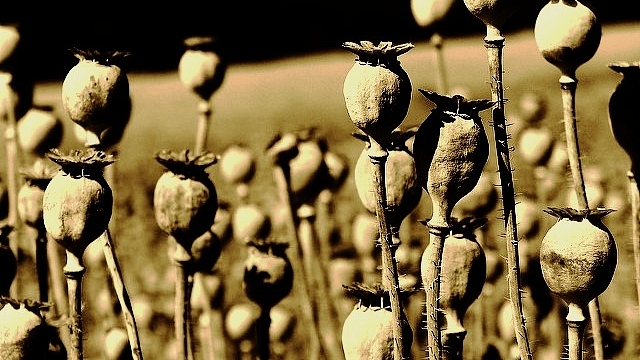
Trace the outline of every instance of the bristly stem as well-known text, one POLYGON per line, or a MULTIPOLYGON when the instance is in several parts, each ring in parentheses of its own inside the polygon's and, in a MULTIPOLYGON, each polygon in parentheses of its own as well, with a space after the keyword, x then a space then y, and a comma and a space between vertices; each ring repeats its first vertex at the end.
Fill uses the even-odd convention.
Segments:
MULTIPOLYGON (((574 189, 579 207, 584 210, 589 208, 581 162, 578 138, 575 99, 576 90, 578 82, 574 74, 563 74, 559 80, 562 91, 563 117, 569 163, 571 171, 574 189)), ((601 331, 601 317, 598 296, 590 302, 588 307, 591 321, 594 349, 596 360, 604 360, 604 356, 603 343, 601 331)), ((573 325, 568 324, 569 328, 573 325)), ((568 351, 572 352, 571 347, 568 351)))
POLYGON ((425 297, 427 341, 427 354, 429 360, 440 360, 443 352, 441 334, 439 308, 440 284, 440 279, 444 241, 449 229, 427 224, 430 236, 430 245, 433 250, 430 254, 434 257, 424 260, 429 265, 425 270, 425 276, 423 280, 425 291, 425 297))
POLYGON ((399 297, 399 282, 397 266, 394 255, 397 244, 393 244, 393 238, 389 223, 387 220, 387 210, 385 171, 386 161, 388 157, 388 153, 380 144, 370 137, 369 146, 367 153, 371 161, 373 172, 372 176, 376 185, 376 215, 379 223, 380 243, 382 251, 382 283, 386 291, 389 292, 392 314, 394 319, 394 325, 392 329, 394 340, 394 360, 402 360, 405 353, 402 329, 402 304, 399 297))
POLYGON ((109 229, 102 236, 103 250, 107 266, 111 275, 112 283, 119 301, 124 320, 125 325, 127 332, 133 360, 141 360, 143 359, 139 336, 131 302, 125 286, 124 281, 116 255, 112 238, 109 229))
POLYGON ((515 333, 521 359, 532 360, 533 356, 531 351, 522 303, 520 280, 520 271, 518 251, 517 221, 515 210, 515 189, 510 158, 508 139, 504 109, 503 67, 502 55, 505 39, 497 28, 487 26, 487 35, 484 40, 487 51, 491 84, 492 99, 496 104, 492 111, 492 120, 493 124, 499 175, 502 189, 502 200, 505 232, 507 248, 508 286, 512 309, 515 333))

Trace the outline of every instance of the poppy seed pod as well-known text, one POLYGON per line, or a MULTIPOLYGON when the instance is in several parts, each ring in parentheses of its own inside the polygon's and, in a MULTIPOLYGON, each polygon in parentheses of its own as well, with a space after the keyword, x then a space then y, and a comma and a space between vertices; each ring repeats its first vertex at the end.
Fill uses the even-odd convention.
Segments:
POLYGON ((248 241, 248 255, 245 261, 244 265, 243 288, 248 298, 257 304, 262 308, 270 308, 277 304, 289 294, 293 285, 293 269, 290 261, 286 253, 289 244, 267 240, 248 241))
POLYGON ((39 229, 44 228, 43 217, 43 203, 44 193, 51 180, 56 174, 58 169, 48 165, 44 159, 39 159, 34 162, 32 166, 21 171, 21 173, 25 180, 25 183, 20 188, 17 195, 17 211, 20 218, 25 224, 34 228, 39 229))
POLYGON ((29 300, 17 300, 5 297, 0 298, 0 358, 4 360, 38 360, 48 358, 49 346, 51 338, 51 329, 46 322, 41 312, 47 306, 41 303, 29 300))
POLYGON ((256 162, 253 154, 247 146, 238 144, 235 144, 228 147, 223 153, 220 160, 220 172, 223 178, 230 184, 249 183, 255 174, 256 166, 256 162))
POLYGON ((7 121, 9 117, 9 114, 13 114, 13 118, 17 121, 23 117, 33 105, 34 86, 35 84, 33 80, 30 76, 23 73, 10 73, 0 72, 0 120, 7 121))
POLYGON ((411 0, 410 3, 411 11, 416 24, 421 27, 429 27, 442 21, 450 11, 455 0, 411 0))
POLYGON ((586 307, 588 303, 606 290, 612 280, 617 264, 617 250, 615 241, 612 234, 602 222, 602 218, 614 210, 577 210, 570 208, 548 208, 545 212, 557 217, 558 221, 549 229, 542 240, 540 247, 540 263, 544 279, 550 290, 561 298, 570 306, 574 305, 581 309, 586 307))
POLYGON ((592 10, 577 0, 552 0, 541 9, 535 22, 534 33, 536 43, 539 51, 545 60, 560 69, 563 75, 574 77, 577 68, 592 58, 599 46, 602 34, 601 23, 592 10))
POLYGON ((129 53, 116 51, 112 52, 101 52, 93 50, 86 51, 78 49, 71 49, 79 62, 69 70, 62 84, 62 105, 71 120, 85 129, 87 133, 86 145, 97 145, 101 144, 100 138, 105 130, 110 128, 123 129, 128 121, 131 113, 131 101, 129 93, 129 82, 127 76, 119 64, 129 53))
MULTIPOLYGON (((449 333, 466 332, 463 326, 463 319, 468 309, 481 294, 486 278, 486 259, 483 249, 477 241, 474 233, 476 229, 486 224, 487 220, 483 218, 476 218, 469 217, 459 220, 452 218, 452 229, 449 235, 445 238, 443 247, 441 271, 441 281, 439 306, 442 310, 441 314, 443 318, 440 323, 442 328, 449 333)), ((429 253, 433 251, 433 247, 428 245, 425 249, 422 257, 421 272, 426 273, 433 266, 426 260, 434 258, 429 253)), ((429 276, 423 276, 423 280, 428 280, 429 276)))
MULTIPOLYGON (((394 317, 391 310, 389 295, 380 284, 369 286, 358 283, 344 287, 346 292, 357 299, 357 303, 344 320, 342 330, 342 344, 346 360, 394 360, 394 339, 393 335, 394 317)), ((413 339, 413 331, 403 310, 401 314, 402 322, 401 326, 405 352, 401 357, 410 359, 410 350, 413 339)), ((401 289, 402 298, 407 297, 408 292, 401 289)))
POLYGON ((488 27, 499 29, 503 26, 507 19, 511 16, 520 8, 523 3, 521 0, 464 0, 464 3, 467 8, 473 15, 479 19, 488 27))
POLYGON ((222 85, 225 75, 227 67, 227 63, 216 50, 217 42, 213 37, 200 37, 196 36, 185 39, 184 43, 186 50, 180 58, 178 66, 178 73, 180 80, 186 88, 192 91, 196 94, 203 100, 209 100, 215 91, 222 85))
POLYGON ((636 169, 640 164, 640 144, 637 140, 635 135, 637 112, 637 107, 636 102, 640 93, 640 61, 631 63, 625 62, 620 62, 609 64, 610 69, 622 75, 620 82, 618 83, 610 97, 608 105, 609 123, 610 127, 615 139, 630 158, 632 163, 632 172, 635 174, 640 174, 640 169, 636 169))
POLYGON ((48 150, 59 146, 62 140, 64 127, 62 121, 54 114, 52 106, 34 106, 17 122, 18 140, 21 148, 24 152, 40 156, 45 154, 48 150))
MULTIPOLYGON (((392 131, 390 144, 387 149, 388 155, 385 166, 386 205, 388 210, 389 222, 392 227, 399 228, 402 222, 416 207, 421 199, 422 191, 421 185, 417 178, 414 158, 405 144, 407 138, 413 136, 415 131, 392 131)), ((372 164, 366 147, 359 155, 354 169, 356 189, 362 203, 369 212, 376 215, 376 189, 377 185, 373 176, 372 164)), ((368 141, 368 137, 360 137, 364 141, 368 141)), ((360 136, 354 133, 355 138, 360 136)))
POLYGON ((7 65, 15 55, 21 43, 22 38, 19 30, 17 26, 6 24, 0 24, 0 70, 4 71, 6 69, 7 65))
POLYGON ((467 100, 458 94, 451 97, 420 89, 421 93, 436 105, 429 116, 420 125, 415 136, 413 150, 418 180, 430 196, 433 204, 433 212, 430 224, 438 227, 447 228, 453 207, 476 186, 488 159, 489 153, 489 142, 478 112, 493 107, 494 102, 487 100, 467 100))
POLYGON ((60 165, 61 169, 50 181, 44 193, 43 200, 43 219, 46 230, 50 236, 68 251, 81 258, 87 246, 106 231, 112 214, 113 204, 113 198, 112 191, 103 176, 103 168, 115 161, 114 156, 103 152, 90 149, 86 151, 75 150, 66 155, 55 148, 46 155, 49 159, 60 165))
POLYGON ((157 223, 160 228, 175 239, 186 251, 190 251, 192 243, 201 235, 208 231, 212 225, 218 208, 218 201, 216 189, 205 169, 218 161, 217 156, 209 152, 193 155, 187 150, 176 152, 163 150, 156 154, 155 159, 167 169, 157 181, 154 191, 154 210, 157 223))
POLYGON ((347 110, 354 125, 377 142, 381 144, 386 144, 386 139, 389 134, 402 123, 408 111, 412 94, 412 86, 408 74, 401 66, 398 57, 412 49, 414 45, 407 43, 393 46, 391 42, 380 42, 377 46, 366 40, 359 43, 347 42, 342 45, 358 56, 347 74, 343 86, 343 93, 347 110))

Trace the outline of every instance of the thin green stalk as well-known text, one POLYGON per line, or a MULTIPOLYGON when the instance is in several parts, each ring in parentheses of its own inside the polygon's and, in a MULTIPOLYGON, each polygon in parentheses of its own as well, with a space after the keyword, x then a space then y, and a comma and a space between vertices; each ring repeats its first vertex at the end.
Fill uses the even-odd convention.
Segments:
POLYGON ((370 137, 370 145, 366 152, 369 157, 372 165, 373 172, 372 176, 376 185, 376 215, 379 223, 380 241, 382 252, 382 283, 386 291, 389 292, 392 314, 395 321, 392 329, 394 340, 394 360, 402 360, 405 353, 402 329, 402 304, 399 298, 399 282, 397 266, 394 254, 397 245, 393 244, 392 234, 389 223, 387 220, 387 210, 385 172, 386 161, 388 158, 388 152, 378 143, 374 139, 370 137))
MULTIPOLYGON (((563 115, 568 157, 572 176, 573 184, 579 207, 583 209, 589 208, 582 169, 578 139, 575 100, 575 95, 578 81, 574 75, 563 74, 559 80, 562 91, 563 115)), ((601 317, 598 296, 590 302, 588 306, 592 329, 592 333, 594 345, 594 352, 597 360, 604 360, 603 341, 601 331, 601 317)))
POLYGON ((487 26, 487 35, 484 40, 487 51, 491 84, 492 99, 496 104, 492 111, 492 120, 493 124, 499 175, 502 189, 502 195, 503 215, 507 249, 508 287, 512 309, 515 333, 521 359, 533 360, 533 356, 531 351, 522 303, 520 271, 518 251, 517 221, 515 210, 515 189, 510 158, 506 121, 504 113, 504 99, 502 55, 505 39, 497 28, 487 26))

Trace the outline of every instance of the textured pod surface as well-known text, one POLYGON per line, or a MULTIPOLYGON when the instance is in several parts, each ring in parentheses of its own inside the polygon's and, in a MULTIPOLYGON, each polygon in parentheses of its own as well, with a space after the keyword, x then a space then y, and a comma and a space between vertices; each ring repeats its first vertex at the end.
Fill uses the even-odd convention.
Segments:
MULTIPOLYGON (((636 121, 638 112, 637 106, 637 102, 640 97, 640 62, 631 63, 621 62, 609 64, 609 66, 612 70, 622 75, 620 82, 618 83, 610 97, 608 105, 608 114, 610 128, 617 142, 630 157, 632 161, 632 165, 636 166, 640 165, 640 142, 638 142, 634 131, 637 127, 636 121)), ((635 174, 639 174, 635 168, 636 172, 632 170, 635 174)))
POLYGON ((377 46, 367 41, 363 41, 359 44, 353 43, 347 43, 343 45, 358 56, 355 63, 346 75, 343 87, 343 93, 348 113, 354 125, 381 144, 386 143, 386 137, 397 127, 401 124, 407 114, 412 94, 412 86, 408 74, 401 66, 397 57, 413 48, 413 44, 404 44, 392 46, 390 42, 382 42, 377 46))
POLYGON ((211 180, 190 178, 167 170, 159 178, 154 189, 154 211, 157 224, 161 229, 172 236, 188 250, 191 246, 191 242, 211 228, 217 208, 217 192, 211 180))
POLYGON ((218 54, 212 51, 206 51, 189 49, 181 56, 178 66, 178 74, 180 80, 186 88, 192 91, 204 100, 210 99, 214 92, 222 85, 226 71, 227 65, 218 54))
POLYGON ((560 218, 548 231, 541 242, 540 251, 540 261, 543 277, 552 292, 556 294, 569 304, 574 304, 584 307, 593 299, 606 290, 612 280, 617 264, 617 250, 615 241, 611 233, 601 221, 600 217, 606 215, 609 211, 590 210, 594 215, 587 216, 577 210, 567 209, 565 213, 560 213, 560 218))
MULTIPOLYGON (((393 335, 394 319, 390 306, 388 294, 384 294, 379 290, 358 286, 355 291, 353 287, 346 289, 350 294, 356 297, 358 301, 343 322, 342 333, 342 344, 346 360, 394 360, 394 339, 393 335)), ((410 358, 410 350, 413 339, 413 331, 403 311, 402 315, 402 339, 405 343, 403 358, 410 358)))
MULTIPOLYGON (((444 239, 441 270, 441 280, 439 304, 444 316, 441 326, 451 333, 464 331, 463 322, 465 314, 470 306, 480 295, 486 279, 487 263, 484 251, 473 234, 474 229, 486 223, 485 219, 466 218, 462 220, 453 222, 453 231, 444 239)), ((426 273, 432 265, 429 260, 434 258, 433 247, 428 245, 425 249, 422 257, 421 270, 424 275, 423 282, 430 278, 426 273)))
POLYGON ((70 69, 65 78, 62 85, 62 104, 70 119, 98 137, 109 127, 124 128, 123 124, 128 123, 131 110, 131 101, 129 93, 129 81, 123 69, 112 62, 124 53, 112 53, 102 54, 75 50, 75 55, 80 61, 70 69))
POLYGON ((520 0, 464 0, 464 4, 470 12, 484 23, 485 25, 500 29, 507 19, 511 16, 523 5, 524 1, 520 0))
POLYGON ((451 97, 439 95, 434 92, 420 90, 422 94, 430 100, 436 103, 436 107, 418 128, 413 145, 413 151, 418 179, 423 187, 430 195, 433 205, 432 224, 448 228, 447 220, 450 216, 454 205, 474 188, 478 182, 489 156, 489 142, 478 112, 491 107, 493 103, 487 100, 465 100, 462 96, 458 95, 451 97))
POLYGON ((0 358, 4 360, 37 360, 46 359, 49 348, 50 338, 50 329, 47 325, 43 317, 37 304, 26 301, 20 301, 7 298, 2 298, 0 301, 0 358))
POLYGON ((272 307, 286 297, 291 291, 293 284, 293 271, 291 263, 285 252, 285 248, 289 245, 285 243, 276 243, 266 241, 262 242, 249 242, 248 253, 244 265, 243 288, 248 298, 262 307, 267 308, 272 307))
MULTIPOLYGON (((415 164, 412 154, 405 148, 388 149, 388 156, 385 165, 385 179, 387 207, 389 211, 388 215, 392 226, 399 226, 403 219, 411 213, 419 203, 422 193, 422 188, 417 178, 415 164)), ((376 214, 376 189, 377 185, 373 176, 373 165, 365 148, 358 157, 354 170, 356 190, 363 205, 372 214, 376 214)))
POLYGON ((599 46, 602 33, 601 24, 592 10, 580 2, 573 0, 552 0, 541 9, 536 20, 534 31, 536 43, 539 51, 546 60, 561 70, 565 75, 573 76, 577 68, 592 58, 599 46))

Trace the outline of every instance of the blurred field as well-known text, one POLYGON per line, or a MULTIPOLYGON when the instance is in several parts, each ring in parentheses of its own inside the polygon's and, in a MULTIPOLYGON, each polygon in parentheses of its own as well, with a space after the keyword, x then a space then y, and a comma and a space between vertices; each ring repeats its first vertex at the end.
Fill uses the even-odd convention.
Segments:
MULTIPOLYGON (((263 159, 264 148, 275 133, 315 126, 325 133, 332 151, 346 155, 351 161, 352 169, 363 144, 349 135, 355 130, 346 112, 342 95, 342 82, 355 57, 337 44, 335 51, 274 61, 230 66, 223 87, 212 97, 213 113, 208 149, 220 154, 229 144, 240 143, 248 145, 256 154, 259 167, 251 189, 251 197, 268 211, 276 199, 270 164, 263 159)), ((163 168, 152 158, 155 152, 162 149, 180 150, 193 147, 197 118, 196 97, 184 89, 175 72, 161 73, 129 73, 133 103, 132 119, 121 143, 117 164, 115 238, 118 254, 132 298, 143 296, 146 288, 163 281, 164 271, 171 266, 166 250, 166 236, 156 227, 152 205, 152 190, 163 168)), ((635 61, 640 59, 640 22, 604 27, 600 48, 593 59, 578 69, 578 88, 576 100, 580 146, 583 157, 583 167, 596 166, 602 170, 608 191, 622 193, 626 199, 626 173, 630 163, 611 135, 607 120, 607 102, 620 76, 606 67, 608 63, 616 61, 635 61)), ((558 139, 563 139, 562 114, 558 71, 538 54, 531 30, 505 34, 504 65, 505 97, 514 100, 530 90, 547 95, 549 109, 546 123, 553 128, 558 139)), ((606 222, 618 242, 619 266, 612 284, 599 300, 604 312, 613 314, 623 321, 627 330, 639 326, 635 294, 628 211, 623 209, 606 222)), ((450 84, 474 98, 490 98, 486 54, 482 37, 445 39, 444 53, 450 84)), ((417 42, 414 49, 399 58, 414 84, 414 98, 403 127, 418 125, 428 115, 431 105, 418 93, 417 88, 435 90, 435 52, 427 42, 417 42)), ((218 266, 226 281, 225 304, 246 300, 237 277, 243 257, 241 245, 231 242, 224 251, 218 266)), ((73 135, 72 124, 62 112, 60 97, 61 81, 37 84, 35 103, 54 106, 66 125, 64 148, 82 148, 73 135)), ((336 199, 336 213, 343 240, 348 242, 350 220, 362 209, 350 176, 336 199)), ((517 192, 533 192, 533 182, 526 166, 519 161, 517 147, 513 154, 517 192)), ((214 164, 210 172, 222 200, 234 201, 234 191, 219 178, 214 164)), ((87 359, 99 359, 93 338, 99 331, 97 327, 85 334, 89 345, 87 359)), ((638 354, 631 347, 639 345, 628 332, 628 346, 620 359, 628 359, 638 354)), ((428 217, 429 199, 424 195, 420 216, 428 217)), ((489 112, 484 112, 485 124, 490 140, 493 136, 488 120, 489 112)), ((150 359, 157 350, 151 347, 142 349, 150 359)), ((488 170, 495 170, 495 160, 489 159, 488 170)), ((516 110, 507 102, 507 117, 516 110)), ((286 304, 295 310, 297 305, 289 299, 286 304)), ((89 271, 84 283, 93 278, 89 271)), ((153 305, 165 307, 158 299, 153 305)), ((92 311, 90 302, 85 311, 92 311)))

